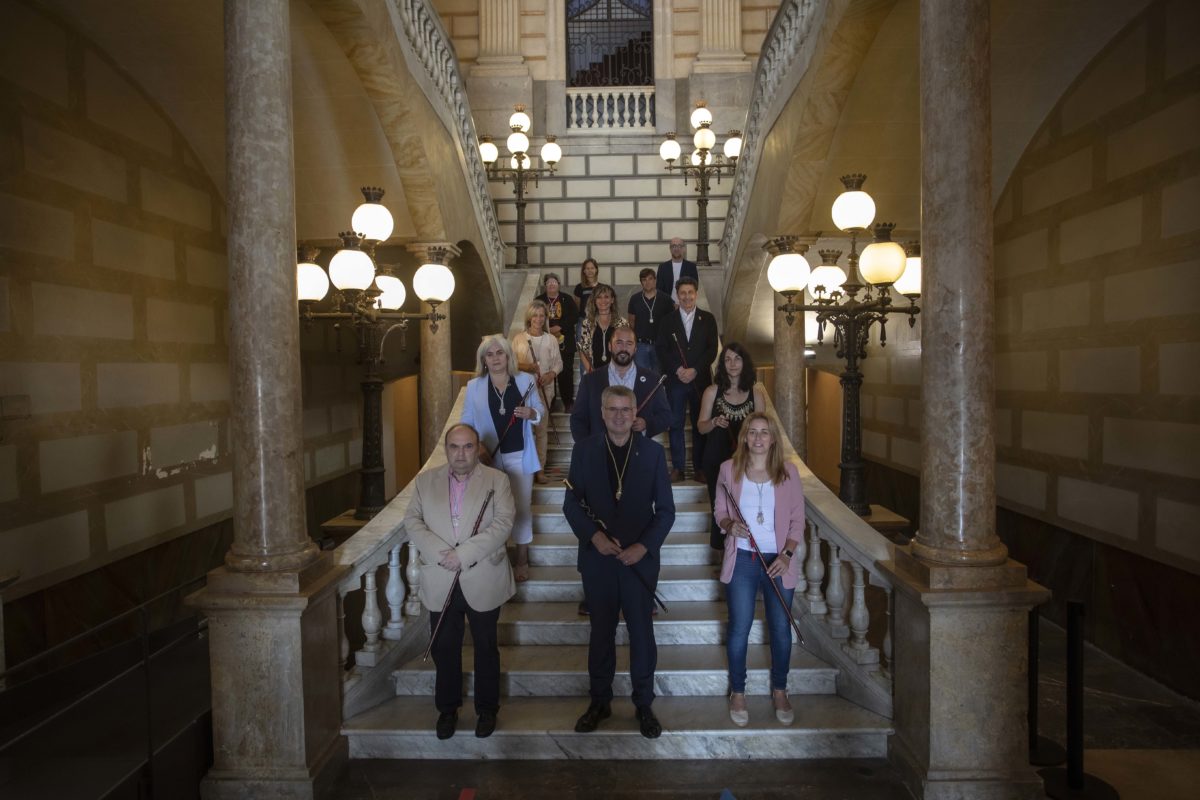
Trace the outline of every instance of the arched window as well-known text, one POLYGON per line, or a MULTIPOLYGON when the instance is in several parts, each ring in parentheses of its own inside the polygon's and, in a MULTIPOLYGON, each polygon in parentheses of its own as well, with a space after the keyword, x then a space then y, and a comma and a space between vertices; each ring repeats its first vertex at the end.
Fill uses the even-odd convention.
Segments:
POLYGON ((654 82, 652 0, 567 0, 567 87, 619 86, 651 86, 654 82))

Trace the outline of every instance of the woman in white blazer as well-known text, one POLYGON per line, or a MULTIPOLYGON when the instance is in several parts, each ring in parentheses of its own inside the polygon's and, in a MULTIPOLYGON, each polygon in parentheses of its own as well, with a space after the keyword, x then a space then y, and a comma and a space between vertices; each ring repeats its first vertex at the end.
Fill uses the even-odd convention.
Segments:
POLYGON ((528 580, 528 553, 532 535, 531 497, 533 476, 542 468, 537 451, 534 429, 546 412, 536 390, 533 376, 517 371, 517 363, 508 340, 502 334, 493 334, 483 338, 477 350, 478 377, 468 381, 462 421, 479 431, 485 449, 489 452, 496 451, 492 466, 505 472, 509 477, 516 510, 512 534, 516 549, 515 579, 519 582, 528 580))

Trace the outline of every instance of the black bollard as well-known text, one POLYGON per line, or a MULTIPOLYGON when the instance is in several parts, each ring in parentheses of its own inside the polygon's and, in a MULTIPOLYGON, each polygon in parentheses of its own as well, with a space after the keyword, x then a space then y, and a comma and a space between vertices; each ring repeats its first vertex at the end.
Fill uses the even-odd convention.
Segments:
POLYGON ((1036 766, 1056 766, 1066 761, 1066 752, 1060 744, 1046 737, 1039 735, 1039 710, 1038 705, 1039 683, 1040 643, 1039 635, 1040 621, 1038 609, 1034 608, 1029 611, 1028 626, 1028 706, 1027 715, 1029 762, 1036 766))
POLYGON ((1056 800, 1119 800, 1119 794, 1114 787, 1097 777, 1084 773, 1084 725, 1084 637, 1083 628, 1084 606, 1082 602, 1068 601, 1067 649, 1067 766, 1044 768, 1037 773, 1043 778, 1047 796, 1056 800))

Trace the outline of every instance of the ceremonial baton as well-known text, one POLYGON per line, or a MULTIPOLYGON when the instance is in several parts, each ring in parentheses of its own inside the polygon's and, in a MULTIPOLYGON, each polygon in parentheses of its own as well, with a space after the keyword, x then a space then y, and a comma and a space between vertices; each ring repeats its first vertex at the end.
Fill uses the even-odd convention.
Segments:
POLYGON ((634 415, 635 417, 640 416, 641 412, 644 408, 666 381, 667 377, 666 374, 662 375, 652 391, 644 398, 642 402, 638 405, 634 415))
MULTIPOLYGON (((461 564, 460 570, 456 571, 452 583, 445 600, 437 622, 431 635, 429 643, 422 657, 422 662, 427 661, 432 647, 441 626, 453 592, 458 585, 461 574, 461 564)), ((494 490, 489 490, 475 522, 473 530, 468 538, 472 538, 477 533, 486 509, 494 494, 494 490)))
MULTIPOLYGON (((790 623, 798 638, 798 643, 803 644, 804 638, 796 621, 777 584, 768 574, 769 582, 773 589, 776 597, 788 616, 790 623)), ((749 526, 741 512, 737 502, 726 484, 720 483, 721 487, 731 508, 737 516, 739 522, 749 530, 749 526)), ((747 537, 764 570, 767 570, 767 563, 752 533, 747 537)))
MULTIPOLYGON (((579 496, 569 479, 563 479, 563 484, 576 500, 589 519, 595 524, 611 539, 614 539, 609 533, 608 528, 604 521, 597 516, 585 500, 579 496)), ((656 592, 652 589, 642 574, 629 565, 630 568, 645 588, 652 596, 654 601, 664 613, 669 613, 667 608, 656 592)))
POLYGON ((541 373, 540 364, 533 346, 532 341, 529 341, 529 351, 535 366, 536 371, 535 382, 537 383, 539 394, 545 407, 546 412, 549 417, 549 425, 554 437, 555 444, 559 444, 559 437, 556 425, 550 410, 550 403, 546 394, 544 386, 540 382, 541 373))
MULTIPOLYGON (((671 336, 673 340, 674 340, 681 358, 681 362, 684 369, 691 369, 689 367, 684 349, 678 339, 676 334, 672 331, 671 336)), ((694 379, 690 385, 693 391, 698 391, 694 379)))
POLYGON ((529 396, 537 384, 536 377, 522 397, 520 401, 514 409, 509 421, 504 430, 499 436, 497 444, 489 453, 489 460, 494 462, 495 457, 501 446, 502 442, 517 419, 516 412, 518 409, 525 406, 529 396))

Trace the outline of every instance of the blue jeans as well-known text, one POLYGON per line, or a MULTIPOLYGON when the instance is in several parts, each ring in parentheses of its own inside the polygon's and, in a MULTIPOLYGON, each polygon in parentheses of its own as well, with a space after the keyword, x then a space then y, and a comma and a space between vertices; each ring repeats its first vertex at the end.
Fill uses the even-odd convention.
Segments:
MULTIPOLYGON (((748 639, 754 618, 757 595, 762 592, 770 644, 771 658, 770 689, 786 690, 792 640, 792 632, 788 616, 770 587, 765 570, 753 552, 739 549, 736 555, 735 567, 726 591, 729 614, 727 637, 727 656, 729 667, 730 691, 736 693, 745 693, 748 639)), ((790 610, 795 590, 783 588, 781 576, 775 580, 790 610)), ((777 556, 764 553, 769 565, 777 556)))
POLYGON ((635 363, 638 369, 642 371, 651 370, 655 372, 659 372, 657 357, 654 345, 650 343, 638 342, 635 358, 635 363))

